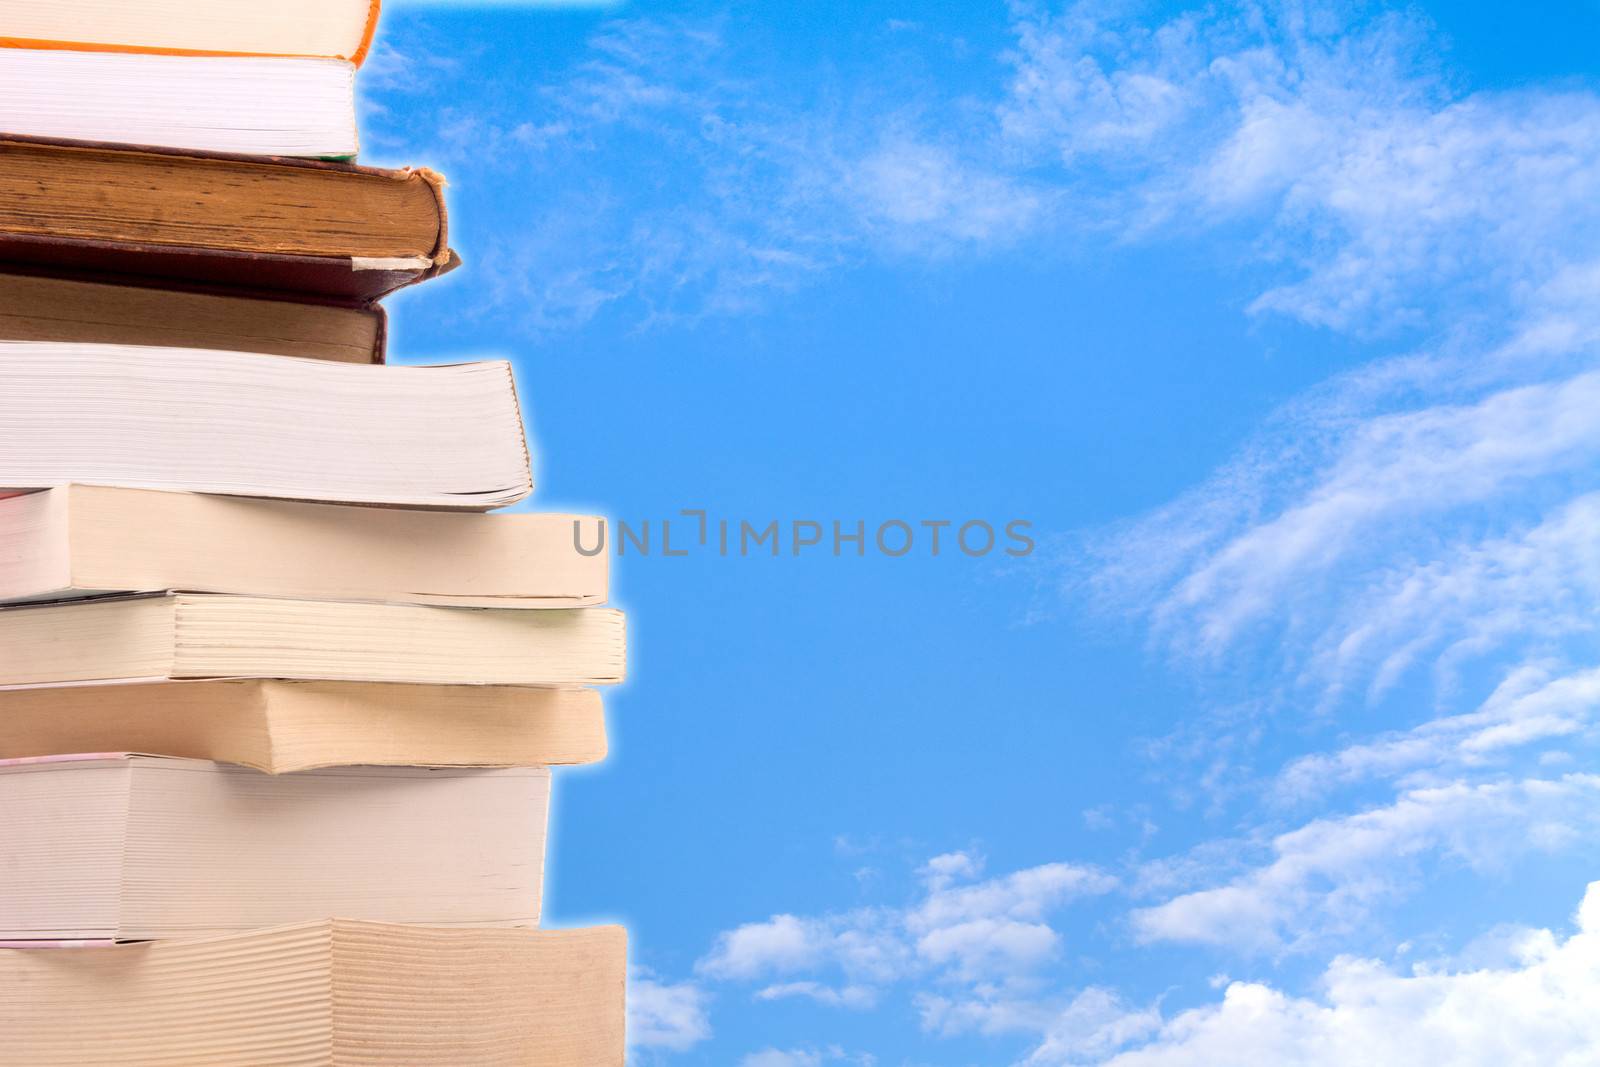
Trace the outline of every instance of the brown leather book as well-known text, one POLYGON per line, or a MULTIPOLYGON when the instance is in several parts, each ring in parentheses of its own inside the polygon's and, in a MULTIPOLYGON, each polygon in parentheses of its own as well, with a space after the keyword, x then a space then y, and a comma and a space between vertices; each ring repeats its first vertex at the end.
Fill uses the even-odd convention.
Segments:
POLYGON ((449 248, 442 178, 427 169, 390 170, 295 159, 201 153, 7 136, 0 138, 0 263, 66 274, 125 275, 250 291, 308 295, 349 304, 362 304, 452 268, 458 262, 449 248))
POLYGON ((300 300, 268 299, 216 292, 117 282, 0 272, 0 341, 77 342, 260 353, 355 363, 385 362, 386 318, 380 305, 350 306, 300 300))

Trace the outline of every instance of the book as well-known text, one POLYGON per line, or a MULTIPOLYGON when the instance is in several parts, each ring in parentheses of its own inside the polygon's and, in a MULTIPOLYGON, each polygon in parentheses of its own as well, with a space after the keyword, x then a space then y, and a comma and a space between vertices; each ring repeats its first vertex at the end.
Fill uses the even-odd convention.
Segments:
POLYGON ((194 150, 273 156, 352 159, 358 150, 355 104, 355 66, 344 60, 305 57, 199 56, 106 51, 0 48, 0 129, 6 133, 194 150))
POLYGON ((608 564, 604 551, 585 556, 577 549, 575 523, 588 547, 598 543, 598 518, 550 514, 493 515, 331 505, 73 484, 0 500, 0 603, 169 590, 319 599, 517 608, 594 606, 606 599, 608 564))
POLYGON ((374 604, 186 594, 84 601, 0 609, 0 685, 30 685, 109 680, 243 677, 416 683, 568 686, 619 683, 624 676, 625 628, 622 612, 604 608, 541 611, 374 604))
POLYGON ((526 766, 587 764, 604 758, 607 747, 601 696, 593 689, 263 680, 238 679, 0 689, 0 760, 82 752, 133 752, 235 763, 273 774, 336 766, 526 766))
POLYGON ((626 934, 620 926, 558 931, 437 928, 334 920, 209 939, 118 946, 0 951, 0 1025, 7 1062, 30 1067, 78 1067, 94 1064, 230 1067, 391 1067, 402 1064, 452 1067, 623 1067, 626 934))
POLYGON ((0 273, 0 341, 80 342, 250 352, 358 363, 384 363, 386 320, 381 307, 336 305, 80 279, 0 273))
POLYGON ((0 0, 0 26, 6 27, 0 45, 9 48, 59 48, 63 50, 187 54, 194 56, 323 56, 361 64, 378 28, 378 0, 49 0, 0 0))
POLYGON ((529 459, 509 362, 493 361, 434 367, 370 366, 247 353, 70 343, 0 342, 0 490, 25 491, 75 482, 319 501, 453 509, 484 509, 518 501, 532 490, 529 459))
POLYGON ((0 940, 125 941, 208 936, 337 916, 366 920, 451 925, 538 925, 550 772, 544 768, 467 769, 349 767, 272 776, 226 763, 107 752, 16 760, 0 764, 0 940))
POLYGON ((457 263, 449 249, 441 177, 427 170, 390 171, 329 162, 141 148, 0 135, 0 262, 56 273, 114 274, 259 291, 312 294, 340 302, 362 303, 449 269, 457 263))
POLYGON ((6 47, 214 55, 315 56, 343 59, 359 65, 369 50, 379 13, 378 0, 0 0, 0 44, 6 47))

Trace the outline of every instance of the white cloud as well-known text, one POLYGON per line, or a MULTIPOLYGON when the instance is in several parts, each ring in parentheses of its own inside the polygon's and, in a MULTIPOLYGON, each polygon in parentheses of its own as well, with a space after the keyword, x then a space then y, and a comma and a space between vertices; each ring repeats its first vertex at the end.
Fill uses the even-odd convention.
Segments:
POLYGON ((1440 405, 1370 418, 1349 431, 1332 460, 1281 511, 1226 539, 1177 582, 1158 608, 1158 618, 1169 625, 1191 619, 1198 647, 1213 654, 1229 645, 1249 623, 1281 614, 1293 594, 1370 547, 1374 536, 1398 527, 1406 531, 1452 508, 1495 499, 1539 477, 1577 469, 1600 457, 1600 427, 1590 415, 1600 401, 1600 373, 1586 373, 1561 381, 1506 389, 1473 403, 1440 405))
POLYGON ((933 143, 916 134, 896 133, 862 156, 845 162, 841 176, 866 227, 897 246, 936 250, 946 241, 966 251, 974 244, 1009 243, 1023 236, 1046 217, 1055 193, 1035 188, 1018 179, 981 169, 949 146, 933 143))
POLYGON ((1131 913, 1134 929, 1141 942, 1170 941, 1204 944, 1245 952, 1303 950, 1325 944, 1329 936, 1350 933, 1377 905, 1407 890, 1417 860, 1434 854, 1485 871, 1502 870, 1516 856, 1569 849, 1577 841, 1592 842, 1600 832, 1600 776, 1572 775, 1558 779, 1449 785, 1408 791, 1391 804, 1354 815, 1319 818, 1271 840, 1272 860, 1219 886, 1195 891, 1131 913))
POLYGON ((778 915, 762 922, 748 923, 719 935, 709 953, 697 965, 697 972, 707 979, 752 982, 784 977, 790 981, 770 982, 756 993, 762 999, 802 997, 833 1006, 864 1007, 874 1004, 882 987, 914 978, 971 987, 1001 987, 1043 967, 1057 956, 1062 939, 1048 921, 1050 915, 1074 899, 1107 893, 1117 885, 1116 878, 1095 868, 1065 863, 1047 864, 981 880, 982 861, 972 853, 958 852, 935 856, 920 868, 923 886, 921 898, 902 908, 874 907, 821 916, 778 915), (841 985, 826 984, 818 977, 838 973, 846 979, 841 985))
POLYGON ((1030 1053, 1025 1062, 1028 1067, 1085 1062, 1111 1052, 1159 1031, 1162 1021, 1158 1008, 1131 1009, 1115 994, 1107 990, 1092 987, 1079 993, 1066 1008, 1045 1023, 1042 1042, 1030 1053))
POLYGON ((1495 537, 1464 540, 1436 551, 1432 558, 1393 568, 1349 600, 1317 641, 1310 671, 1331 686, 1343 685, 1370 669, 1373 690, 1381 692, 1428 652, 1439 651, 1447 664, 1509 651, 1526 656, 1548 652, 1573 635, 1591 637, 1600 627, 1591 607, 1600 596, 1600 493, 1585 493, 1552 509, 1536 524, 1495 537))
POLYGON ((1012 54, 1013 74, 1007 95, 999 110, 1000 124, 1008 142, 1023 149, 1054 156, 1069 165, 1097 157, 1146 159, 1178 125, 1191 117, 1200 101, 1195 93, 1205 66, 1204 47, 1194 38, 1201 25, 1195 15, 1185 14, 1152 31, 1140 26, 1109 27, 1089 5, 1068 4, 1057 14, 1046 14, 1036 5, 1023 5, 1014 26, 1016 45, 1012 54), (1118 62, 1137 52, 1141 61, 1135 66, 1118 62), (1110 42, 1114 59, 1099 53, 1110 42))
POLYGON ((713 979, 753 981, 766 977, 838 968, 849 977, 867 982, 890 982, 910 968, 911 954, 901 935, 898 917, 887 909, 858 909, 837 915, 810 918, 781 913, 765 921, 748 923, 719 935, 711 952, 697 964, 697 971, 713 979))
POLYGON ((830 1063, 853 1064, 859 1067, 874 1067, 877 1059, 869 1054, 850 1054, 836 1044, 823 1049, 810 1048, 785 1050, 770 1048, 745 1056, 739 1062, 739 1067, 819 1067, 830 1063))
POLYGON ((1436 718, 1406 731, 1389 731, 1329 753, 1304 756, 1291 761, 1277 777, 1274 790, 1282 800, 1315 799, 1334 787, 1376 778, 1397 778, 1490 765, 1511 750, 1590 733, 1600 717, 1600 668, 1556 675, 1543 666, 1526 665, 1511 671, 1485 702, 1471 712, 1436 718))
POLYGON ((1096 1048, 1046 1042, 1027 1062, 1045 1067, 1097 1063, 1105 1067, 1192 1067, 1197 1064, 1227 1064, 1231 1067, 1342 1067, 1357 1063, 1374 1067, 1581 1067, 1593 1063, 1600 1040, 1600 931, 1600 884, 1591 884, 1577 915, 1577 931, 1563 939, 1548 930, 1528 931, 1515 942, 1515 957, 1500 965, 1468 969, 1416 967, 1408 974, 1373 960, 1339 957, 1325 970, 1319 996, 1294 996, 1264 984, 1236 982, 1228 986, 1221 1002, 1178 1013, 1140 1044, 1138 1036, 1149 1029, 1149 1012, 1133 1013, 1131 1048, 1109 1057, 1096 1048))
POLYGON ((755 994, 758 1000, 777 1000, 793 998, 805 998, 826 1006, 865 1010, 876 1007, 879 997, 877 988, 863 985, 847 985, 840 988, 834 988, 815 981, 797 981, 770 985, 762 988, 755 994))
POLYGON ((985 862, 976 853, 958 851, 938 855, 931 858, 918 870, 918 875, 932 889, 943 890, 956 881, 975 879, 981 874, 985 862))
POLYGON ((819 1067, 823 1062, 821 1055, 815 1052, 804 1050, 789 1050, 767 1049, 746 1056, 739 1061, 739 1067, 819 1067))
POLYGON ((1054 14, 1024 3, 1016 28, 1012 84, 998 115, 1008 141, 1036 158, 1055 158, 1064 169, 1059 180, 1093 192, 1114 179, 1111 201, 1124 224, 1206 226, 1245 220, 1261 231, 1260 250, 1301 274, 1262 293, 1252 307, 1344 330, 1421 319, 1442 293, 1456 300, 1471 291, 1501 299, 1510 288, 1547 280, 1564 255, 1584 254, 1600 218, 1594 195, 1600 188, 1600 98, 1588 93, 1517 92, 1455 96, 1426 58, 1431 51, 1425 24, 1390 12, 1367 17, 1302 7, 1226 5, 1181 13, 1155 25, 1109 16, 1106 5, 1073 2, 1054 14))
POLYGON ((709 994, 692 982, 669 983, 662 981, 646 968, 631 968, 627 1000, 628 1016, 628 1040, 631 1048, 682 1052, 710 1038, 712 1032, 707 1012, 709 994))

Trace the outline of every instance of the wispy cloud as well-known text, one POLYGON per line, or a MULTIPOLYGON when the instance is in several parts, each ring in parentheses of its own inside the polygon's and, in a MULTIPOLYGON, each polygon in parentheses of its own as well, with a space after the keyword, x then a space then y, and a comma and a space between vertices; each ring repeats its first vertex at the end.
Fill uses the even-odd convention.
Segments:
MULTIPOLYGON (((1600 98, 1583 92, 1455 93, 1427 60, 1427 26, 1398 14, 1343 18, 1293 5, 1188 11, 1152 26, 1100 4, 1070 4, 1057 11, 1031 1, 1015 4, 1006 78, 976 92, 948 93, 935 80, 909 86, 865 77, 806 95, 717 20, 610 18, 595 31, 584 58, 546 84, 508 91, 502 110, 460 115, 442 104, 432 139, 442 161, 470 169, 481 159, 521 170, 540 195, 505 246, 482 250, 507 282, 502 301, 530 305, 531 326, 578 327, 607 309, 646 319, 742 313, 824 274, 883 257, 981 254, 1083 234, 1126 240, 1207 228, 1245 243, 1238 254, 1275 264, 1280 278, 1259 294, 1252 308, 1340 329, 1380 330, 1512 306, 1588 255, 1600 233, 1600 98), (526 240, 563 219, 573 220, 552 241, 526 240), (615 182, 649 159, 649 181, 615 182)), ((367 75, 380 145, 384 94, 427 91, 428 80, 383 76, 402 57, 412 64, 446 62, 421 42, 392 40, 367 75)), ((428 132, 407 128, 410 144, 428 132)))
MULTIPOLYGON (((1320 799, 1337 787, 1374 780, 1396 779, 1402 782, 1458 773, 1469 768, 1492 767, 1518 749, 1555 742, 1567 744, 1593 732, 1600 719, 1600 670, 1591 668, 1570 673, 1553 672, 1547 665, 1528 664, 1514 669, 1483 703, 1472 711, 1438 717, 1404 731, 1386 731, 1328 753, 1315 753, 1295 758, 1277 776, 1273 788, 1279 798, 1293 803, 1320 799)), ((1544 750, 1544 755, 1568 753, 1564 747, 1544 750)))
POLYGON ((869 1054, 850 1054, 837 1045, 820 1049, 812 1048, 778 1049, 770 1048, 746 1055, 739 1062, 738 1067, 823 1067, 827 1064, 854 1065, 858 1067, 875 1067, 876 1059, 869 1054))
MULTIPOLYGON (((1160 590, 1151 616, 1159 627, 1187 642, 1192 651, 1213 656, 1230 646, 1254 624, 1303 624, 1324 583, 1356 566, 1370 571, 1390 567, 1420 529, 1531 486, 1539 480, 1584 471, 1600 457, 1600 431, 1589 414, 1600 400, 1600 373, 1590 372, 1554 381, 1506 388, 1471 402, 1435 404, 1351 421, 1330 431, 1326 457, 1306 465, 1305 447, 1285 461, 1255 463, 1226 472, 1196 500, 1174 505, 1121 538, 1124 545, 1182 567, 1160 590), (1261 514, 1267 495, 1283 497, 1277 507, 1261 514)), ((1110 570, 1107 579, 1118 582, 1131 572, 1110 570)), ((1301 421, 1294 429, 1317 432, 1318 426, 1301 421)))
MULTIPOLYGON (((499 310, 518 308, 534 330, 573 329, 610 310, 645 325, 747 312, 824 274, 884 253, 936 256, 1012 243, 1049 213, 1051 194, 988 164, 984 146, 947 131, 916 106, 882 108, 882 101, 836 101, 822 105, 800 99, 755 56, 731 42, 719 21, 609 20, 589 40, 586 56, 555 81, 513 94, 502 111, 463 116, 444 108, 431 136, 437 161, 469 176, 483 160, 519 171, 537 193, 524 217, 499 239, 473 250, 497 285, 490 298, 499 310), (648 180, 638 180, 641 160, 650 160, 648 180)), ((418 49, 404 39, 390 44, 378 78, 374 117, 382 140, 382 93, 427 90, 381 74, 418 49)), ((409 143, 428 133, 407 128, 409 143)))
POLYGON ((1250 953, 1325 948, 1331 937, 1356 931, 1374 906, 1410 890, 1418 861, 1437 855, 1483 870, 1502 870, 1513 858, 1533 852, 1566 850, 1600 836, 1600 776, 1574 775, 1561 778, 1442 786, 1408 791, 1388 805, 1357 814, 1321 818, 1271 840, 1272 860, 1219 886, 1188 893, 1132 913, 1133 926, 1140 940, 1199 943, 1250 953))
POLYGON ((1238 225, 1258 235, 1260 253, 1301 275, 1262 292, 1252 307, 1339 329, 1391 329, 1400 322, 1429 321, 1440 306, 1461 313, 1475 296, 1501 304, 1520 287, 1547 281, 1562 262, 1587 257, 1600 217, 1590 194, 1600 185, 1600 100, 1591 94, 1542 92, 1456 94, 1431 63, 1427 25, 1394 11, 1367 15, 1310 5, 1226 5, 1182 13, 1156 24, 1110 15, 1106 4, 1070 4, 1056 13, 1032 3, 1021 5, 1013 82, 999 113, 1008 140, 1035 160, 1056 163, 1061 180, 1108 194, 1122 221, 1136 229, 1238 225))

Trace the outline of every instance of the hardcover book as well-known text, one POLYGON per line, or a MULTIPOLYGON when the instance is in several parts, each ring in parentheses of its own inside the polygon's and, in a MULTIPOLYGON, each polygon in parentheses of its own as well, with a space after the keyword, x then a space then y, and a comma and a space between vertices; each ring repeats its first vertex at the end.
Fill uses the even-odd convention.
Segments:
POLYGON ((0 273, 0 341, 75 342, 233 351, 313 358, 355 363, 382 363, 385 359, 385 314, 378 305, 356 306, 316 303, 305 300, 253 298, 224 292, 189 291, 109 281, 0 273))
POLYGON ((118 274, 214 286, 305 294, 351 303, 365 302, 451 268, 441 178, 427 170, 388 171, 330 162, 166 150, 0 135, 0 261, 60 273, 118 274))

